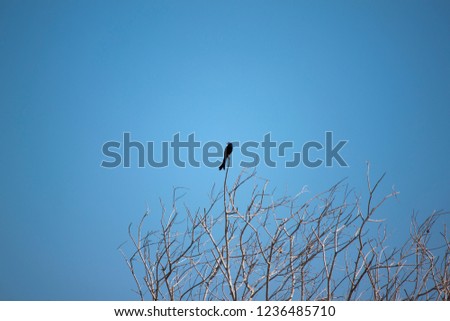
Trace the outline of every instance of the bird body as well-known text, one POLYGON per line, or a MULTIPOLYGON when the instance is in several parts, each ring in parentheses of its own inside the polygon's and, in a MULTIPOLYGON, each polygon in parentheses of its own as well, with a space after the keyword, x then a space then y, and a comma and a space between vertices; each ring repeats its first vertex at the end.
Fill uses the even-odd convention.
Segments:
POLYGON ((225 165, 228 158, 229 160, 230 154, 231 154, 233 150, 233 146, 232 143, 228 142, 226 147, 224 151, 224 155, 222 164, 220 165, 219 170, 225 169, 225 165))

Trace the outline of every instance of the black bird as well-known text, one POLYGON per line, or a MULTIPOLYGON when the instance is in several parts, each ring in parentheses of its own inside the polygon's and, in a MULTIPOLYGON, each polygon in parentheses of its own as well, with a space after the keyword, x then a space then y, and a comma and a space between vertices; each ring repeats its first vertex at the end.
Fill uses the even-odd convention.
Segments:
POLYGON ((224 155, 222 164, 220 165, 219 170, 225 169, 225 164, 226 162, 233 150, 233 146, 232 143, 228 142, 226 147, 224 151, 224 155))

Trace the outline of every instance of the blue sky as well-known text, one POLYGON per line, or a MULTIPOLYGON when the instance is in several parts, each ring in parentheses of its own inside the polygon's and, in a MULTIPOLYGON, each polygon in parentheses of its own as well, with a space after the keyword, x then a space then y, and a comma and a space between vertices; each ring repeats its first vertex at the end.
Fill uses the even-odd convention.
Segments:
MULTIPOLYGON (((124 132, 130 132, 132 139, 142 141, 169 141, 177 132, 184 141, 191 132, 200 142, 261 141, 268 132, 275 141, 292 141, 297 149, 310 140, 324 142, 326 131, 332 131, 336 140, 349 140, 342 153, 349 167, 290 168, 258 166, 256 171, 281 193, 296 194, 306 184, 312 193, 318 193, 345 177, 358 193, 365 193, 366 161, 371 161, 373 178, 387 172, 381 191, 389 194, 393 185, 400 193, 398 199, 390 201, 379 215, 386 218, 395 238, 407 237, 411 212, 418 211, 422 217, 438 209, 450 209, 450 171, 447 164, 450 151, 448 124, 450 117, 450 5, 447 1, 97 1, 1 1, 0 6, 0 142, 2 146, 0 196, 0 249, 3 257, 0 266, 0 300, 119 300, 138 299, 132 291, 133 281, 117 249, 126 239, 129 222, 137 222, 148 206, 158 222, 159 197, 170 203, 173 186, 187 187, 184 203, 193 208, 207 206, 210 187, 223 181, 223 173, 214 168, 177 168, 172 161, 166 169, 137 168, 137 158, 131 168, 102 169, 102 144, 112 140, 121 141, 124 132)), ((239 173, 238 161, 243 158, 237 149, 233 154, 234 167, 230 171, 231 179, 239 173)))

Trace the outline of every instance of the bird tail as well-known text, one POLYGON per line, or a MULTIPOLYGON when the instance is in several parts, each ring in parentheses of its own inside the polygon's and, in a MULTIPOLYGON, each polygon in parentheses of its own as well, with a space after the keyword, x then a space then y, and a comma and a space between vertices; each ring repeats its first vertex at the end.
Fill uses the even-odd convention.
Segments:
POLYGON ((219 168, 219 170, 225 169, 225 161, 223 161, 219 168))

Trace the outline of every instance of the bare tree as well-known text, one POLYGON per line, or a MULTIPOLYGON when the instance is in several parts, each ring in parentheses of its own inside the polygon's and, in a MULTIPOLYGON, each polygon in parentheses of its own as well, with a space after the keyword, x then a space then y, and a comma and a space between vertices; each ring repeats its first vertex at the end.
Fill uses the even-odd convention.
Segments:
POLYGON ((242 172, 231 187, 227 186, 228 168, 225 175, 223 190, 217 193, 211 188, 209 206, 193 212, 185 206, 179 210, 180 189, 174 189, 172 204, 170 210, 161 202, 160 227, 145 231, 145 221, 151 213, 147 210, 135 231, 130 223, 128 231, 133 246, 129 257, 121 245, 120 250, 136 283, 136 291, 140 299, 163 300, 450 300, 450 245, 445 223, 438 235, 442 245, 434 248, 430 247, 431 231, 439 220, 449 215, 444 212, 434 212, 421 224, 413 214, 409 238, 399 247, 389 246, 386 225, 383 220, 375 219, 375 214, 387 199, 397 195, 395 191, 377 201, 376 192, 384 175, 372 185, 368 166, 367 178, 368 198, 366 202, 352 191, 343 180, 326 191, 309 199, 302 200, 308 194, 303 191, 294 196, 275 199, 274 194, 268 191, 268 182, 260 180, 255 173, 242 172), (256 182, 250 191, 250 182, 256 182))

